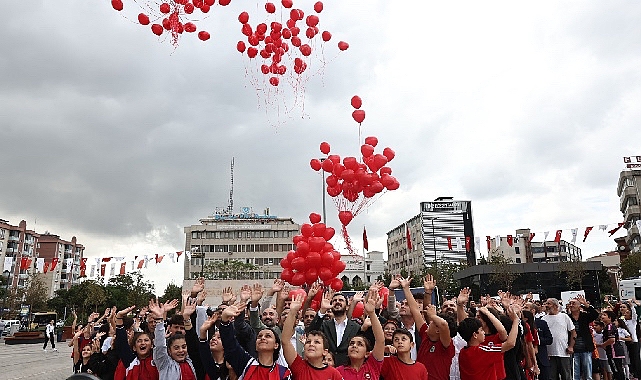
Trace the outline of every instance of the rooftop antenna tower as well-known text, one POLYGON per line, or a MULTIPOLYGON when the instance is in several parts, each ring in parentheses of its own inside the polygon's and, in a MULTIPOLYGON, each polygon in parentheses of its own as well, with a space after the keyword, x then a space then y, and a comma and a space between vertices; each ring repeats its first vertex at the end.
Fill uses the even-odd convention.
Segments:
POLYGON ((231 186, 230 190, 229 201, 227 209, 227 213, 230 215, 234 214, 233 213, 233 195, 234 175, 234 157, 232 157, 231 164, 231 186))

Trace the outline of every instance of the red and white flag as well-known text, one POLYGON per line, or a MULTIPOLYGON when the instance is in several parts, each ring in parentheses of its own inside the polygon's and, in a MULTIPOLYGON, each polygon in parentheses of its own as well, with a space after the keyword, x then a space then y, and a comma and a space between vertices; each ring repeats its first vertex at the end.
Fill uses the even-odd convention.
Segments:
POLYGON ((447 241, 448 249, 451 250, 452 250, 453 246, 452 248, 452 244, 451 237, 449 236, 447 237, 447 241))
POLYGON ((364 250, 368 251, 368 242, 366 230, 365 226, 364 225, 363 232, 363 246, 364 250))
POLYGON ((562 230, 557 230, 556 233, 554 242, 559 243, 560 243, 561 240, 562 230))
POLYGON ((406 232, 407 248, 408 250, 412 250, 413 249, 413 245, 412 244, 410 231, 408 226, 406 224, 406 232))
POLYGON ((585 242, 588 236, 588 235, 594 227, 592 226, 588 227, 586 227, 586 229, 584 233, 583 243, 584 242, 585 242))
POLYGON ((507 235, 507 242, 510 247, 514 246, 513 245, 513 236, 511 235, 507 235))

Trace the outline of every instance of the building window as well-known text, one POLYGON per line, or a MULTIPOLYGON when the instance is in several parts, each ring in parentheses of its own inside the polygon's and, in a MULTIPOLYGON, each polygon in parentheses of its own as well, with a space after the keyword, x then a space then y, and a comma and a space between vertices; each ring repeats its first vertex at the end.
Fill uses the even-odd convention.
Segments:
POLYGON ((515 252, 518 256, 520 253, 520 247, 515 247, 515 252))
POLYGON ((517 263, 521 263, 521 258, 516 258, 515 261, 517 263))

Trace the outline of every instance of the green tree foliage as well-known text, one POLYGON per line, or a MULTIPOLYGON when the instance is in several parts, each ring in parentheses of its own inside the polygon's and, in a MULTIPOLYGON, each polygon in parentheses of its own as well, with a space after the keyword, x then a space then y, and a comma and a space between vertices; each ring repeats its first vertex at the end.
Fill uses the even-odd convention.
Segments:
POLYGON ((155 288, 153 284, 144 280, 143 275, 139 272, 134 272, 116 276, 110 279, 105 288, 107 299, 107 305, 115 306, 119 309, 123 309, 129 306, 134 305, 140 306, 147 305, 150 299, 155 297, 155 288))
POLYGON ((508 291, 511 290, 513 282, 514 282, 518 275, 511 267, 514 261, 510 258, 506 258, 501 252, 493 252, 488 263, 493 266, 494 272, 489 277, 489 281, 508 291))
POLYGON ((175 299, 180 300, 181 300, 182 294, 182 287, 179 287, 172 282, 167 285, 167 286, 160 300, 164 302, 175 299))
MULTIPOLYGON (((432 275, 436 281, 438 287, 442 294, 450 295, 458 295, 460 288, 459 282, 454 279, 454 274, 466 268, 467 264, 463 262, 456 263, 450 262, 439 262, 436 266, 433 264, 424 271, 424 275, 428 273, 432 275)), ((419 286, 423 286, 422 278, 419 286)))
POLYGON ((251 273, 256 271, 260 268, 253 264, 244 262, 237 260, 229 260, 225 261, 218 261, 204 266, 204 271, 203 275, 205 279, 236 280, 251 279, 251 273))
POLYGON ((567 284, 571 289, 573 288, 580 289, 586 272, 585 265, 582 261, 568 261, 559 263, 559 271, 563 273, 566 277, 567 284))
POLYGON ((44 275, 37 273, 29 274, 24 292, 24 299, 23 303, 26 304, 31 305, 32 312, 47 311, 48 289, 43 278, 44 275))
POLYGON ((641 253, 633 253, 628 256, 625 260, 621 261, 620 267, 621 269, 622 278, 626 279, 640 276, 641 266, 641 253))

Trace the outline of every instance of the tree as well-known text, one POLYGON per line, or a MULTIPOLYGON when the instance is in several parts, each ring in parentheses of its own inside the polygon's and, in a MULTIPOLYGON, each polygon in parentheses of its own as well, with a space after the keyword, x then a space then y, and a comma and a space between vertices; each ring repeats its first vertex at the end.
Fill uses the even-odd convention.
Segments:
MULTIPOLYGON (((442 294, 451 295, 457 295, 460 289, 458 281, 454 279, 454 274, 457 272, 466 268, 467 264, 463 262, 455 263, 457 262, 440 262, 435 267, 434 263, 429 267, 424 270, 423 276, 428 273, 432 275, 436 281, 438 287, 442 294)), ((421 277, 421 284, 418 286, 423 286, 422 279, 421 277)))
POLYGON ((508 291, 511 290, 513 282, 518 276, 511 267, 513 260, 512 258, 506 258, 501 251, 501 253, 494 251, 490 258, 489 263, 493 268, 493 272, 489 277, 489 281, 499 286, 508 291))
POLYGON ((119 275, 111 278, 105 288, 107 299, 107 306, 116 306, 119 310, 134 305, 140 306, 147 305, 150 299, 155 297, 155 286, 150 282, 145 281, 141 272, 132 272, 123 275, 119 275))
POLYGON ((568 287, 572 288, 574 286, 580 288, 582 284, 585 273, 585 264, 581 261, 568 261, 559 263, 559 271, 565 274, 568 287))
POLYGON ((32 312, 45 311, 47 306, 48 294, 47 295, 48 289, 43 279, 43 275, 36 273, 31 273, 26 282, 26 286, 23 293, 24 299, 23 303, 31 306, 32 312))
POLYGON ((175 285, 172 280, 172 282, 168 284, 160 300, 164 302, 175 299, 180 300, 181 300, 182 294, 182 287, 175 285))
POLYGON ((641 269, 641 253, 632 253, 625 259, 620 263, 622 278, 626 279, 639 276, 641 269))
POLYGON ((256 272, 259 268, 255 265, 250 263, 246 263, 239 260, 228 260, 226 261, 214 261, 216 262, 204 266, 203 276, 207 279, 217 279, 224 280, 228 279, 233 280, 251 279, 251 272, 256 272))

